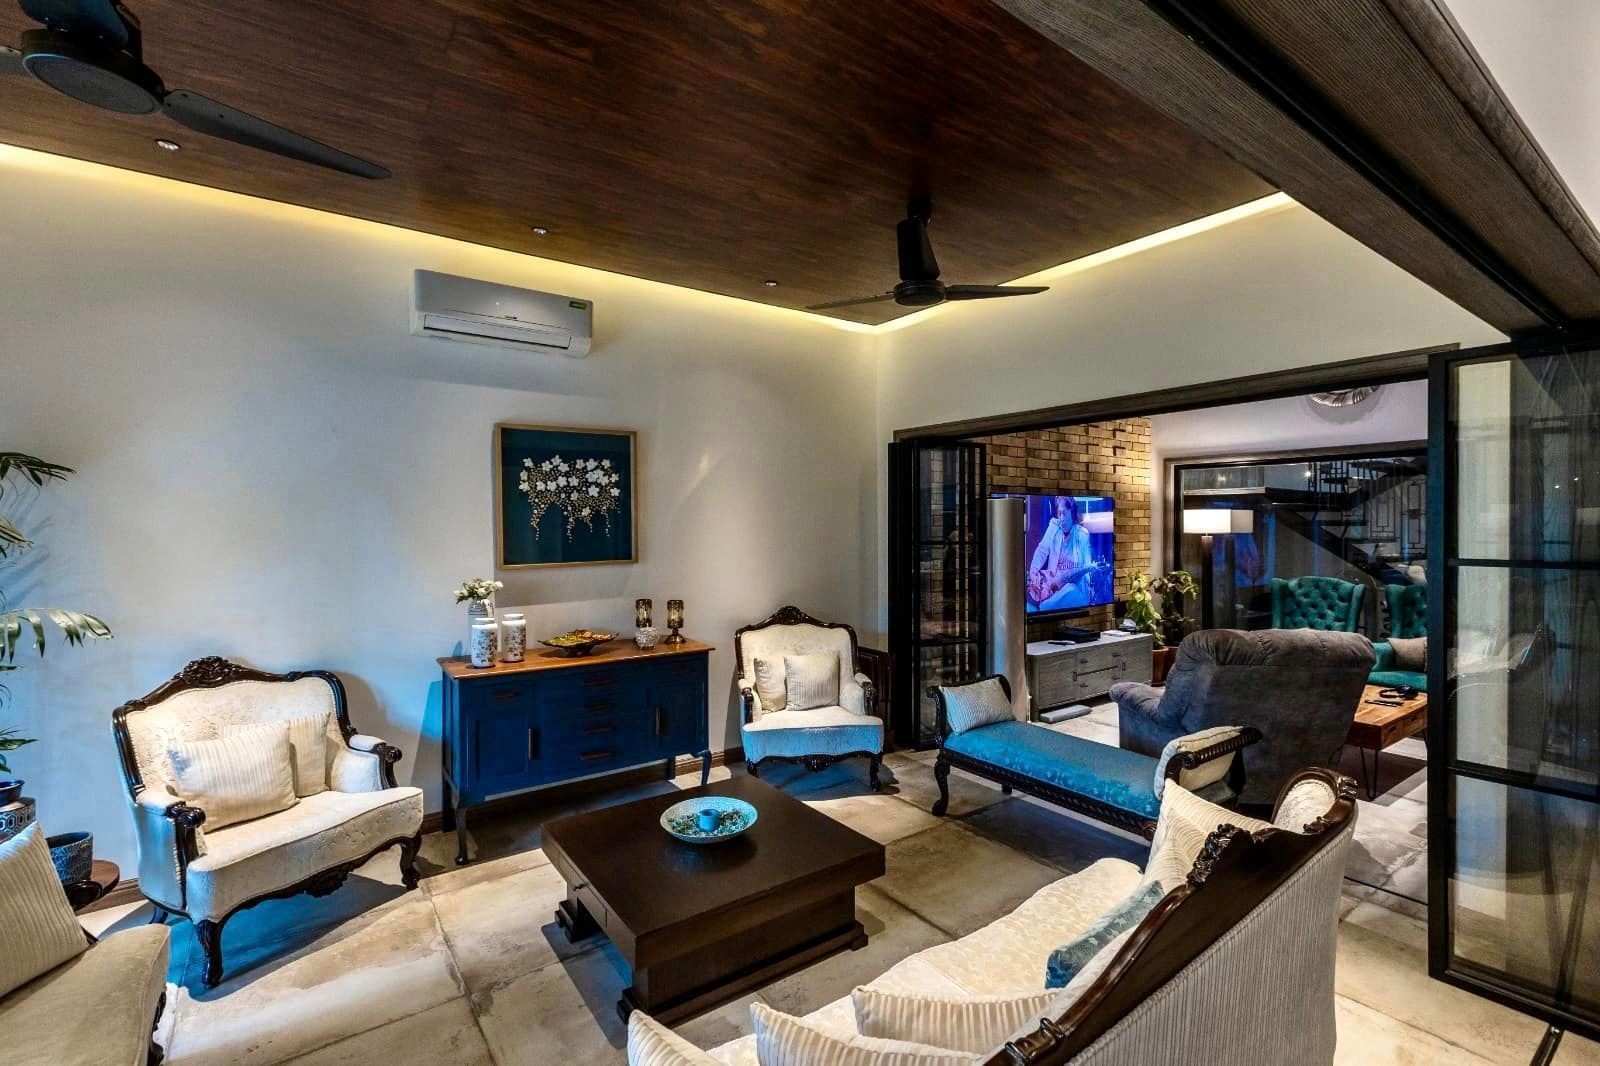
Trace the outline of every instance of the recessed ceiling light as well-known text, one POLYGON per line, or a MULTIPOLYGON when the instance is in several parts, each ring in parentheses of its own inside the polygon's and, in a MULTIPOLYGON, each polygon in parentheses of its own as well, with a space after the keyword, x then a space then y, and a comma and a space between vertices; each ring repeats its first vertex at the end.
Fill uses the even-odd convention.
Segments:
POLYGON ((182 149, 182 145, 177 142, 163 138, 157 138, 154 142, 157 147, 169 152, 176 152, 182 149))
POLYGON ((535 225, 530 227, 532 232, 537 236, 543 237, 548 235, 550 231, 546 226, 535 225))
POLYGON ((763 282, 765 287, 773 288, 778 287, 779 283, 777 280, 772 279, 768 279, 763 282))

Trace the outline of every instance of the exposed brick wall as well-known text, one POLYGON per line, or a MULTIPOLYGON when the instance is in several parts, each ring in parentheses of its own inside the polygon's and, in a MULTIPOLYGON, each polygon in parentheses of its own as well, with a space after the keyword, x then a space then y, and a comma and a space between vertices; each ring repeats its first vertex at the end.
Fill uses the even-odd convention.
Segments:
MULTIPOLYGON (((1150 419, 1138 418, 982 438, 988 446, 988 479, 991 492, 1113 496, 1115 503, 1115 594, 1125 598, 1133 574, 1151 570, 1151 466, 1150 419)), ((1113 628, 1116 621, 1114 608, 1110 605, 1089 610, 1080 624, 1101 629, 1113 628)), ((1046 635, 1030 628, 1030 639, 1046 635)))

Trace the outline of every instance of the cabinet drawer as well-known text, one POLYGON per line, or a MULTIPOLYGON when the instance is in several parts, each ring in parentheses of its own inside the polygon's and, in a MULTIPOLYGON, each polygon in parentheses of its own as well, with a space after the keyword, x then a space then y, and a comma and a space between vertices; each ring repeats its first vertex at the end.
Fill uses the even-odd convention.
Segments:
POLYGON ((642 688, 648 680, 648 668, 641 666, 618 667, 601 665, 591 668, 574 668, 552 671, 539 682, 541 699, 549 701, 580 701, 642 688))
POLYGON ((605 711, 564 714, 552 713, 552 709, 547 709, 542 717, 547 742, 552 749, 577 744, 593 744, 612 745, 635 740, 639 737, 654 734, 652 717, 647 709, 640 705, 624 709, 613 708, 605 711))
POLYGON ((1112 647, 1088 647, 1076 653, 1075 673, 1079 676, 1098 673, 1111 668, 1114 651, 1112 647))
POLYGON ((534 686, 531 680, 509 680, 466 683, 461 686, 463 707, 471 709, 485 708, 491 711, 518 705, 531 706, 534 695, 534 686))
POLYGON ((582 776, 626 767, 650 760, 655 756, 640 742, 649 738, 617 734, 584 739, 580 744, 571 742, 558 748, 552 747, 544 752, 543 770, 547 777, 554 778, 582 776))
POLYGON ((682 655, 650 663, 650 680, 654 683, 688 682, 699 680, 705 676, 707 665, 705 657, 698 655, 682 655))

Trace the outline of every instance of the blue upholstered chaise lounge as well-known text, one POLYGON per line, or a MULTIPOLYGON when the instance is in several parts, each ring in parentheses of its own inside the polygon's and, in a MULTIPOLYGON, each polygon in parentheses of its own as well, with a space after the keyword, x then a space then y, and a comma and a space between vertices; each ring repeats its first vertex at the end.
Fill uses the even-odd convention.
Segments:
POLYGON ((1159 813, 1161 784, 1173 779, 1212 802, 1231 807, 1244 787, 1244 764, 1238 753, 1263 736, 1253 727, 1220 727, 1172 740, 1156 758, 1062 733, 1041 725, 1014 720, 1010 712, 1010 687, 1003 675, 990 676, 967 685, 935 688, 940 749, 933 771, 941 794, 932 811, 940 817, 948 811, 948 775, 953 767, 1116 826, 1152 837, 1159 813), (987 702, 990 710, 971 711, 987 702))

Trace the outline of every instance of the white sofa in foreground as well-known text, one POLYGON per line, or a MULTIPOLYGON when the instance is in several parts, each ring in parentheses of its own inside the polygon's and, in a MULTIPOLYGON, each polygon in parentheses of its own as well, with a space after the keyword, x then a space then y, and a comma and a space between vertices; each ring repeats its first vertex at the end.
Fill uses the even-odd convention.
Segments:
MULTIPOLYGON (((836 1063, 1122 1066, 1234 1063, 1247 1065, 1331 1063, 1335 1048, 1334 970, 1340 886, 1355 819, 1354 782, 1326 769, 1307 769, 1287 781, 1270 824, 1239 815, 1168 785, 1147 869, 1111 857, 1045 887, 1011 913, 959 940, 935 946, 900 961, 867 985, 801 1019, 808 1032, 797 1044, 791 1020, 756 1009, 757 1032, 703 1053, 636 1011, 630 1021, 631 1066, 831 1066, 836 1063), (1045 990, 1046 962, 1052 954, 1149 881, 1160 880, 1165 895, 1139 923, 1098 950, 1064 989, 1045 990), (935 1032, 893 1033, 903 1044, 863 1037, 859 1022, 880 998, 865 993, 893 993, 943 1003, 967 1003, 943 1014, 935 1032), (952 1027, 971 1038, 1008 1013, 1016 1026, 971 1049, 935 1053, 952 1045, 952 1027), (973 1003, 995 1007, 986 1022, 973 1021, 973 1003)), ((897 1018, 901 1030, 928 1015, 918 1008, 897 1018)), ((881 1013, 869 1028, 882 1037, 881 1013)))

